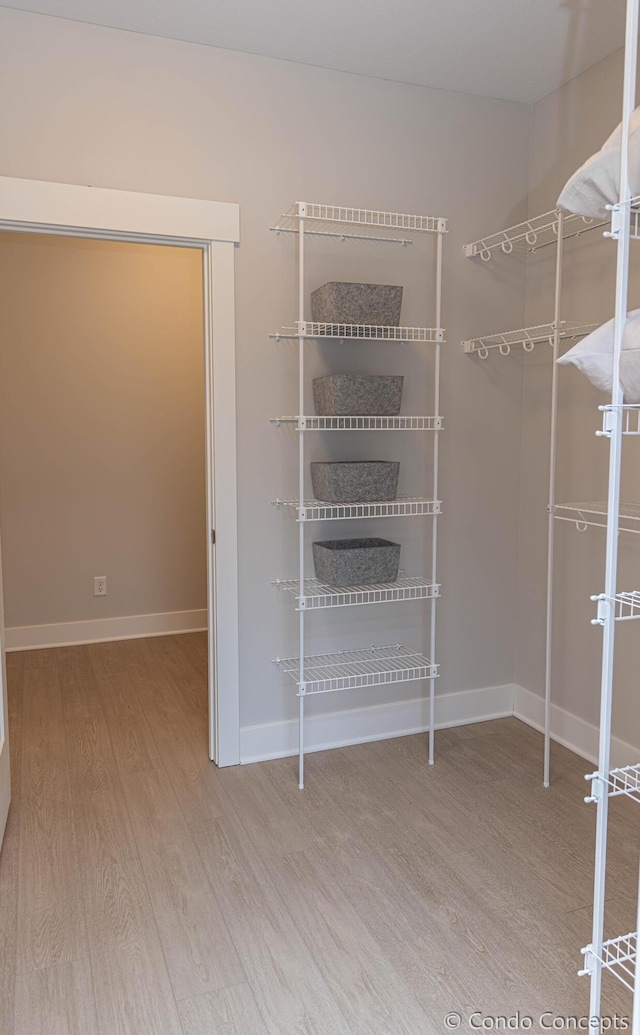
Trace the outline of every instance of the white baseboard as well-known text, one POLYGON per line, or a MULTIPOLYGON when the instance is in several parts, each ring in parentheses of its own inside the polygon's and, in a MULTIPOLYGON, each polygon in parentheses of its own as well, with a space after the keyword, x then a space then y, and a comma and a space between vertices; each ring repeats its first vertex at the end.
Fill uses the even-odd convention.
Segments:
POLYGON ((5 629, 6 651, 19 651, 148 637, 177 634, 205 630, 207 626, 207 610, 196 610, 132 616, 21 627, 9 627, 5 629))
MULTIPOLYGON (((428 729, 428 700, 422 697, 414 700, 364 707, 309 717, 305 724, 305 748, 310 752, 423 732, 428 729)), ((436 696, 436 728, 462 725, 512 715, 515 685, 506 685, 436 696)), ((285 721, 242 728, 240 732, 240 759, 243 764, 294 755, 298 752, 298 720, 285 721)))
MULTIPOLYGON (((599 731, 597 727, 589 723, 572 713, 552 704, 551 713, 551 738, 596 765, 597 764, 599 731)), ((540 731, 544 730, 544 699, 539 695, 516 685, 514 697, 514 715, 529 725, 540 731)), ((611 743, 611 763, 613 767, 637 764, 640 757, 640 749, 614 736, 611 743)))

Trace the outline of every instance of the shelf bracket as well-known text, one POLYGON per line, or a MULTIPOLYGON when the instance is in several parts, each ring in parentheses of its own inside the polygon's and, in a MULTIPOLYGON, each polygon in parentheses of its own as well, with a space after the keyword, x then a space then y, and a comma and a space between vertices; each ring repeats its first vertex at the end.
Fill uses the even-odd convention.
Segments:
POLYGON ((298 610, 306 610, 306 606, 307 598, 304 594, 303 596, 298 597, 298 610))
POLYGON ((305 522, 307 518, 307 509, 304 507, 298 507, 298 522, 305 522))
POLYGON ((622 229, 623 217, 623 211, 619 203, 611 207, 611 231, 606 233, 603 235, 613 239, 618 240, 622 229))
POLYGON ((596 771, 593 773, 585 775, 585 780, 591 783, 591 787, 592 793, 584 798, 585 803, 589 804, 593 803, 597 803, 603 798, 604 782, 600 773, 596 771))
POLYGON ((604 594, 600 594, 590 598, 593 602, 597 602, 597 617, 591 620, 591 625, 600 625, 604 626, 606 622, 610 620, 611 616, 611 604, 604 594))
POLYGON ((596 437, 608 437, 610 438, 614 430, 614 413, 612 407, 601 407, 603 414, 603 424, 602 429, 596 431, 596 437))
POLYGON ((590 944, 580 950, 584 957, 584 968, 578 971, 578 976, 591 976, 595 970, 596 956, 593 945, 590 944))

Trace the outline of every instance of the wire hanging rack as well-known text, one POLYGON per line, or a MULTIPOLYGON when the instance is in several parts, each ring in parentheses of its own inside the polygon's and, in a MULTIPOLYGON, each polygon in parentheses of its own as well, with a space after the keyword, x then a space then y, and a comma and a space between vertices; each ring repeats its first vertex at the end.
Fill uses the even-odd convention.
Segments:
MULTIPOLYGON (((480 256, 483 261, 490 261, 493 252, 498 249, 507 254, 511 254, 515 250, 526 252, 532 252, 557 242, 559 237, 560 212, 557 208, 463 246, 466 257, 480 256)), ((567 240, 608 225, 608 221, 600 221, 563 212, 562 240, 567 240)))
MULTIPOLYGON (((488 358, 490 351, 497 349, 501 355, 506 356, 510 354, 513 347, 521 347, 526 352, 531 352, 537 344, 544 344, 554 348, 556 327, 554 323, 548 323, 520 329, 502 332, 473 339, 469 339, 462 342, 463 351, 467 354, 476 354, 482 359, 488 358)), ((568 321, 562 321, 559 327, 558 340, 574 340, 591 332, 596 328, 597 324, 587 324, 568 321)))

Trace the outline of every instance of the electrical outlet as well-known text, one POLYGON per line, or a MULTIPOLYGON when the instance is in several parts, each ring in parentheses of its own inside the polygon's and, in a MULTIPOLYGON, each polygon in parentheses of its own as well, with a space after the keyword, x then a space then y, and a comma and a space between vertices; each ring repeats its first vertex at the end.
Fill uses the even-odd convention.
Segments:
POLYGON ((94 596, 102 596, 107 595, 107 576, 94 576, 94 596))

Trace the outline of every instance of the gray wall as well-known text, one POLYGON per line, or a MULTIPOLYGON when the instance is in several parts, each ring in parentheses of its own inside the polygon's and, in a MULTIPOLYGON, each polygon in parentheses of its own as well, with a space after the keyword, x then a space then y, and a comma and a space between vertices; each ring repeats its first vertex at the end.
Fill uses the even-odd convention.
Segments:
MULTIPOLYGON (((521 369, 479 370, 460 352, 460 339, 494 328, 497 311, 504 326, 518 326, 524 317, 524 272, 519 268, 478 270, 461 255, 462 243, 526 215, 531 111, 527 106, 410 86, 53 19, 0 10, 0 88, 13 101, 1 109, 2 174, 241 203, 242 241, 237 253, 237 335, 241 673, 242 725, 275 721, 295 714, 296 699, 270 661, 294 649, 295 620, 289 601, 279 598, 270 581, 295 574, 295 528, 268 501, 295 489, 294 436, 269 427, 268 416, 295 412, 296 363, 293 347, 269 343, 268 333, 295 316, 294 243, 268 233, 269 224, 296 199, 449 216, 451 232, 445 243, 444 323, 449 331, 443 366, 442 492, 445 503, 440 556, 444 594, 438 622, 443 693, 513 681, 522 393, 521 369)), ((433 310, 425 286, 431 267, 414 262, 411 250, 317 244, 309 270, 310 287, 342 277, 404 283, 407 297, 403 318, 409 323, 432 322, 433 310)), ((427 608, 400 605, 310 617, 309 650, 401 641, 426 646, 427 608)), ((342 352, 309 346, 309 370, 368 368, 408 374, 406 412, 428 412, 421 386, 430 376, 429 349, 364 347, 342 352)), ((402 460, 401 490, 423 492, 430 482, 427 443, 417 435, 341 439, 317 436, 309 447, 312 455, 392 457, 402 460)), ((389 535, 404 544, 403 566, 420 570, 427 548, 429 522, 371 522, 366 532, 389 535)), ((309 702, 311 712, 416 696, 415 684, 309 702)), ((323 537, 354 533, 352 525, 318 529, 323 537)))
MULTIPOLYGON (((542 349, 526 359, 524 369, 523 456, 519 564, 517 682, 538 693, 544 692, 544 654, 546 523, 551 365, 549 352, 542 349)), ((553 666, 553 702, 593 724, 598 725, 602 629, 589 625, 596 612, 589 596, 603 589, 605 531, 577 532, 574 525, 556 522, 555 612, 553 666)), ((533 112, 530 214, 552 208, 566 179, 604 140, 620 120, 622 93, 622 55, 619 51, 536 104, 533 112)), ((575 368, 559 368, 558 502, 607 498, 608 442, 594 435, 600 423, 597 406, 607 401, 575 368)), ((563 315, 566 319, 601 323, 612 317, 614 305, 615 246, 596 231, 577 242, 567 242, 564 266, 563 315)), ((637 634, 635 623, 617 628, 614 734, 631 743, 640 743, 640 701, 636 692, 637 634)), ((533 257, 528 264, 527 323, 552 319, 554 256, 550 253, 533 257)), ((620 537, 620 589, 633 589, 640 579, 640 536, 631 535, 620 537)), ((626 441, 622 498, 638 500, 640 464, 637 442, 626 441)), ((637 246, 632 245, 630 308, 640 305, 640 275, 637 246)))
POLYGON ((206 608, 206 554, 203 311, 201 254, 195 250, 2 232, 0 236, 0 516, 7 626, 25 626, 206 608), (93 575, 108 576, 108 596, 96 598, 93 593, 93 575))

